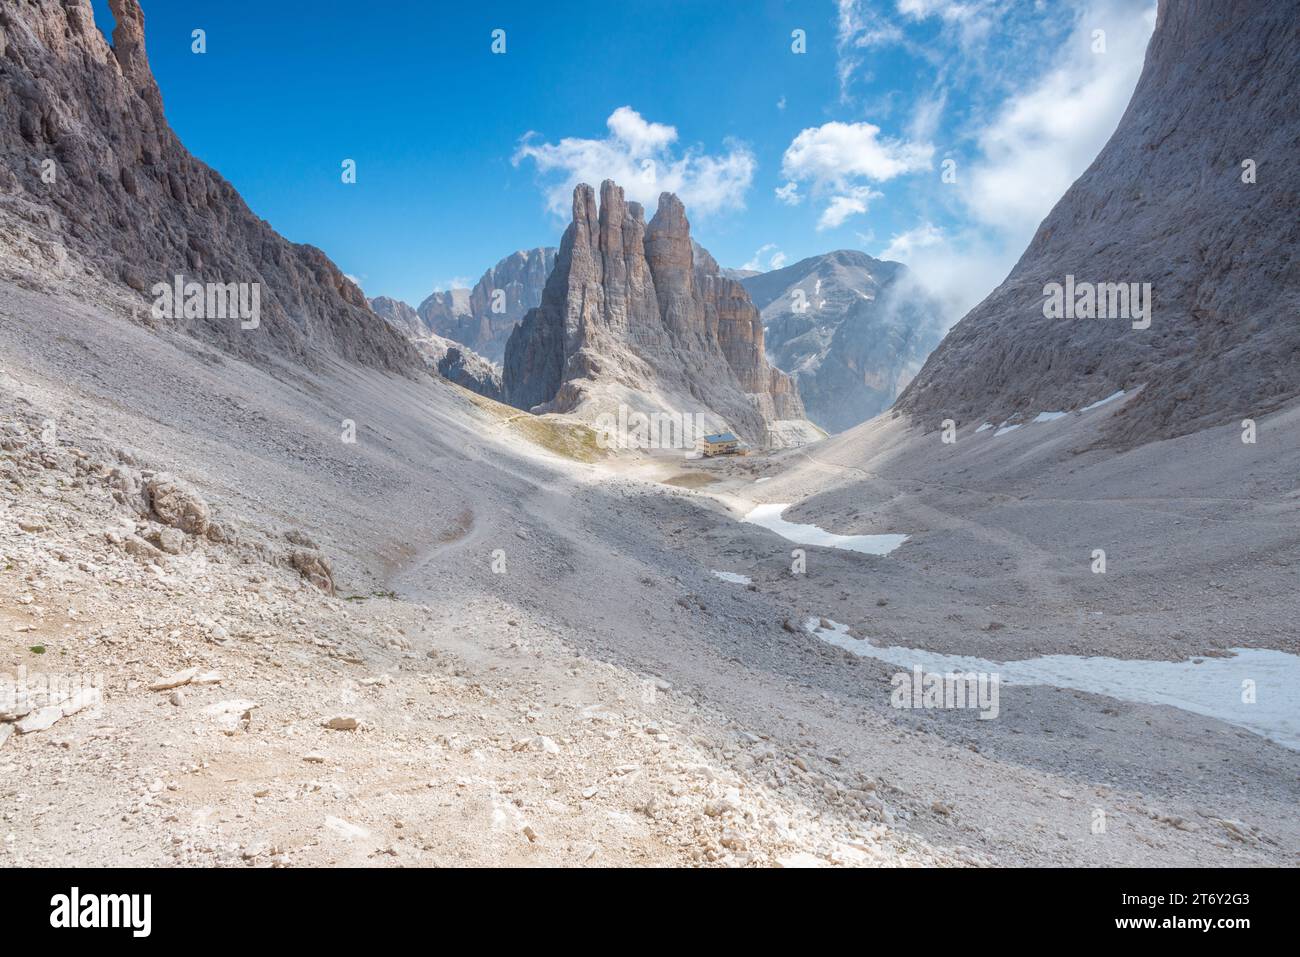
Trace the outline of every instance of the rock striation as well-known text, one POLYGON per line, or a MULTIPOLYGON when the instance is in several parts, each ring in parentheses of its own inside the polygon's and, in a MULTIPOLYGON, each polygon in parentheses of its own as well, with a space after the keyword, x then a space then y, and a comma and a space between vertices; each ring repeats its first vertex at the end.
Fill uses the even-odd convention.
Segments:
POLYGON ((1081 408, 1121 390, 1141 390, 1106 420, 1103 443, 1124 448, 1261 415, 1300 395, 1300 166, 1300 84, 1295 83, 1295 64, 1300 61, 1300 6, 1268 0, 1161 0, 1144 68, 1124 117, 1096 160, 1057 203, 1006 280, 954 328, 895 406, 933 428, 946 417, 962 423, 1020 421, 1037 413, 1081 408), (1150 319, 1124 317, 1117 290, 1106 294, 1108 318, 1049 318, 1045 313, 1046 287, 1050 284, 1150 284, 1150 319))
POLYGON ((908 269, 900 263, 878 260, 858 251, 841 250, 805 259, 772 272, 752 274, 740 280, 762 315, 769 361, 794 376, 810 420, 832 433, 845 430, 887 409, 941 339, 945 326, 941 305, 912 280, 908 269))
POLYGON ((419 375, 424 367, 413 346, 369 310, 363 293, 317 248, 288 242, 251 211, 230 184, 186 150, 167 123, 160 94, 146 57, 143 13, 137 0, 108 0, 116 22, 110 45, 96 26, 90 0, 25 0, 0 6, 0 230, 0 275, 38 289, 61 284, 72 294, 87 295, 91 288, 115 287, 129 296, 129 308, 143 321, 196 336, 256 363, 287 359, 311 367, 336 357, 390 372, 419 375), (208 288, 258 290, 256 323, 230 317, 228 310, 207 308, 158 314, 155 285, 174 284, 177 276, 208 288))
POLYGON ((822 435, 806 418, 794 381, 766 361, 761 317, 741 284, 723 275, 713 258, 693 245, 683 203, 673 194, 662 193, 655 215, 647 225, 641 204, 625 201, 623 190, 608 179, 601 186, 599 207, 593 188, 583 183, 574 190, 572 222, 566 230, 539 306, 528 312, 507 343, 502 382, 507 403, 538 412, 566 412, 590 420, 619 410, 705 417, 706 428, 730 429, 753 444, 780 447, 808 442, 822 435))
POLYGON ((546 281, 554 265, 557 249, 551 246, 513 252, 487 271, 471 290, 455 289, 432 293, 417 309, 427 331, 465 345, 492 362, 500 364, 504 357, 506 343, 516 324, 531 309, 539 305, 546 281))

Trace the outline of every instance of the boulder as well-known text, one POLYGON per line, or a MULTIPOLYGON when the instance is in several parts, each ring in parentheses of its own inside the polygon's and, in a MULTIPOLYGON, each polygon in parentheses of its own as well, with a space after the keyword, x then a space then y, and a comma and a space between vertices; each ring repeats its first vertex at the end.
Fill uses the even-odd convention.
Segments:
POLYGON ((295 548, 287 556, 287 563, 312 584, 329 595, 335 594, 335 588, 331 564, 327 556, 318 551, 304 548, 295 548))
POLYGON ((193 488, 167 473, 161 473, 146 479, 145 489, 152 514, 162 523, 192 535, 201 535, 206 532, 210 519, 209 507, 193 488))

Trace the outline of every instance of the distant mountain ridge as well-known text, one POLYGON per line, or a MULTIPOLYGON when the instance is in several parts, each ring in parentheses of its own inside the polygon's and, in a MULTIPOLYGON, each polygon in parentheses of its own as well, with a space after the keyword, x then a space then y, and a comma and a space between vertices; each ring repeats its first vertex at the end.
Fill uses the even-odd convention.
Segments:
POLYGON ((368 301, 376 314, 407 336, 424 360, 440 375, 479 394, 500 401, 502 397, 500 372, 497 367, 465 346, 429 331, 415 309, 405 302, 381 295, 368 301))
POLYGON ((546 281, 554 265, 557 248, 541 247, 512 253, 487 270, 472 289, 452 289, 433 293, 420 304, 417 311, 427 331, 466 345, 492 362, 500 364, 504 357, 506 343, 514 327, 528 310, 539 305, 546 281))
POLYGON ((904 264, 879 260, 855 250, 838 250, 739 280, 763 315, 768 359, 795 378, 809 418, 827 431, 843 431, 885 410, 910 381, 942 337, 945 324, 940 304, 918 287, 904 264))

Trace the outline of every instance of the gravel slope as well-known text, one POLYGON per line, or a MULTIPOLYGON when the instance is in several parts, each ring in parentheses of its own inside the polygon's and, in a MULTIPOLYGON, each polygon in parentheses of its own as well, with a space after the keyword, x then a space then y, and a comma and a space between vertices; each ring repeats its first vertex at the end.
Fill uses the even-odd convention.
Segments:
MULTIPOLYGON (((889 670, 782 627, 809 614, 855 622, 846 605, 916 621, 915 634, 948 614, 972 614, 970 598, 944 590, 944 569, 906 558, 924 535, 886 559, 813 549, 807 577, 788 576, 789 544, 733 517, 748 501, 820 492, 795 513, 845 532, 874 530, 869 520, 842 523, 836 495, 862 509, 889 498, 816 462, 864 456, 841 439, 809 451, 719 463, 571 462, 524 442, 513 423, 452 386, 338 367, 324 374, 256 369, 192 343, 144 330, 111 310, 63 302, 7 285, 0 289, 0 354, 7 420, 29 414, 28 431, 53 418, 60 434, 104 460, 115 449, 191 483, 234 540, 141 561, 105 545, 102 526, 125 518, 149 536, 162 530, 104 500, 102 492, 28 479, 6 490, 5 669, 33 663, 31 624, 51 654, 106 676, 105 718, 71 714, 47 730, 10 738, 0 754, 10 861, 289 863, 723 863, 1294 864, 1297 755, 1210 719, 1047 688, 1003 689, 1003 721, 976 722, 968 712, 899 712, 889 707, 889 670), (287 532, 305 534, 329 560, 338 595, 322 595, 286 564, 287 532), (184 692, 180 707, 146 686, 158 677, 189 667, 221 671, 223 683, 184 692), (199 709, 231 699, 257 702, 247 724, 211 732, 199 709), (687 470, 719 479, 695 491, 659 481, 687 470), (717 580, 713 568, 752 574, 756 591, 717 580), (370 731, 330 731, 321 721, 355 715, 370 731), (33 515, 52 532, 24 532, 16 515, 33 515), (342 418, 356 422, 357 443, 340 442, 342 418), (1097 806, 1109 816, 1107 834, 1091 833, 1097 806), (228 644, 213 643, 209 620, 227 632, 228 644), (99 824, 93 838, 82 832, 88 810, 99 824), (363 838, 329 818, 365 828, 363 838)), ((1013 584, 1029 571, 991 570, 1013 584)), ((878 447, 913 440, 883 434, 878 447)))

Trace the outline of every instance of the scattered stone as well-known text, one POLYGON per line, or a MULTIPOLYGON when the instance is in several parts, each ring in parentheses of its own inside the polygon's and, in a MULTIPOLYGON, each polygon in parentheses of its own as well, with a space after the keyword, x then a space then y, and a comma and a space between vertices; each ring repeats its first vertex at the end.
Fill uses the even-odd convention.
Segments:
POLYGON ((150 691, 158 691, 169 690, 189 684, 199 673, 198 667, 192 667, 159 679, 152 683, 148 687, 150 691))
POLYGON ((250 700, 240 699, 233 699, 225 701, 218 702, 203 708, 201 713, 214 719, 227 730, 233 732, 241 721, 251 721, 251 710, 258 707, 257 703, 250 700))
POLYGON ((355 730, 361 725, 356 717, 349 715, 342 715, 333 717, 324 722, 323 726, 332 730, 339 730, 350 731, 355 730))

